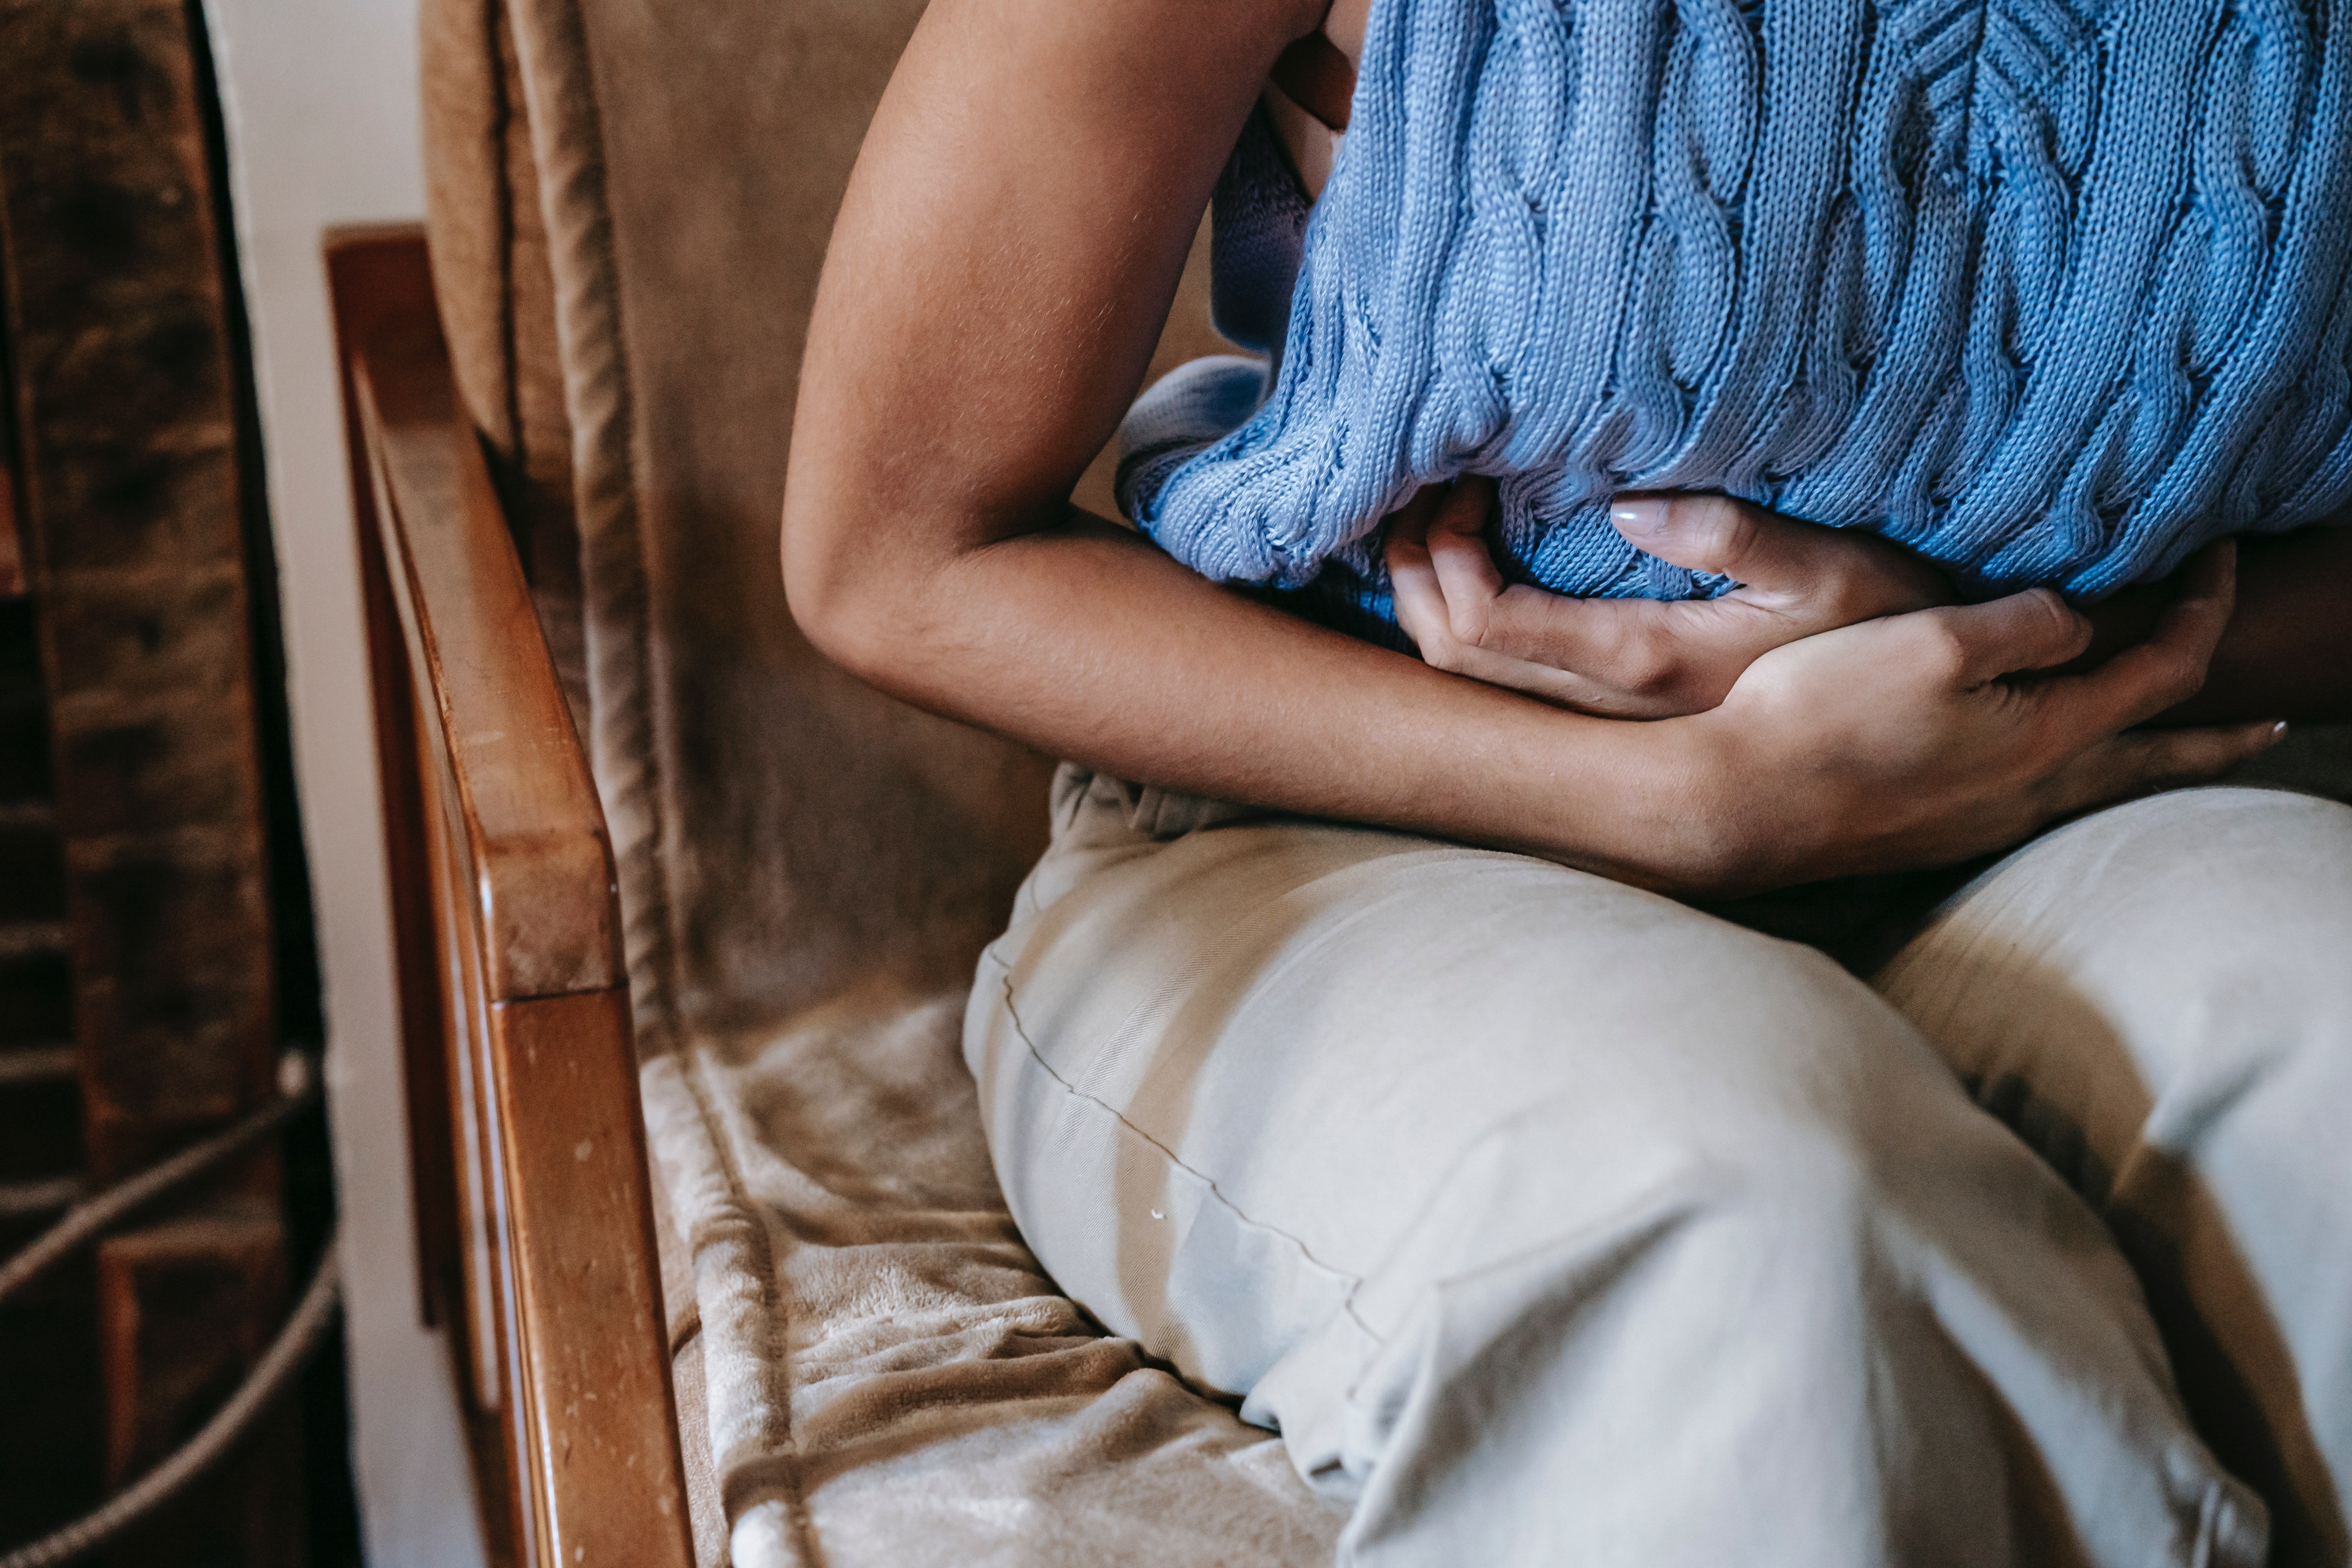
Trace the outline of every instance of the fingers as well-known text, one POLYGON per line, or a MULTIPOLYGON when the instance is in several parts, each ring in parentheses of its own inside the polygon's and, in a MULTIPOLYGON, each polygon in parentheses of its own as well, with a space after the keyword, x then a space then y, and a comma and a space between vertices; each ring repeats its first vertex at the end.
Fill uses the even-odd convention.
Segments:
POLYGON ((1930 564, 1872 535, 1788 519, 1749 503, 1714 494, 1629 493, 1618 496, 1612 506, 1612 522, 1630 543, 1670 563, 1734 578, 1753 597, 1810 609, 1818 629, 1951 601, 1950 586, 1930 564))
POLYGON ((1422 493, 1433 496, 1439 501, 1433 514, 1431 531, 1456 536, 1481 537, 1493 515, 1496 495, 1496 483, 1491 477, 1467 473, 1445 487, 1433 487, 1422 493))
MULTIPOLYGON (((1628 712, 1664 711, 1682 695, 1655 689, 1708 650, 1685 648, 1670 629, 1677 624, 1649 600, 1579 599, 1506 583, 1488 545, 1487 531, 1496 507, 1496 481, 1485 476, 1467 475, 1453 483, 1426 529, 1424 545, 1453 641, 1508 658, 1580 673, 1603 689, 1623 694, 1628 712)), ((1687 631, 1701 633, 1725 619, 1706 607, 1675 606, 1687 631)), ((1722 685, 1760 650, 1741 645, 1722 685)))
POLYGON ((1495 481, 1474 474, 1446 486, 1428 486, 1391 520, 1386 552, 1401 623, 1430 662, 1466 674, 1477 653, 1543 664, 1566 671, 1591 668, 1608 650, 1595 643, 1589 623, 1610 620, 1628 606, 1617 602, 1588 602, 1538 591, 1510 592, 1486 544, 1486 530, 1495 501, 1495 481))
POLYGON ((1490 617, 1496 601, 1504 594, 1505 583, 1488 548, 1484 531, 1492 510, 1493 480, 1472 475, 1455 482, 1444 498, 1426 535, 1426 547, 1457 638, 1468 644, 1486 645, 1491 631, 1490 617))
POLYGON ((2038 588, 1988 602, 1925 611, 1916 617, 1921 627, 1939 637, 1949 677, 1960 686, 1974 688, 2017 672, 2052 668, 2079 656, 2090 643, 2092 624, 2050 589, 2038 588))
POLYGON ((1428 663, 1439 668, 1516 689, 1580 710, 1628 718, 1667 717, 1714 706, 1755 653, 1737 637, 1748 622, 1770 620, 1752 607, 1661 605, 1641 600, 1582 600, 1505 582, 1488 550, 1486 531, 1495 499, 1492 480, 1472 476, 1449 488, 1429 487, 1389 519, 1383 547, 1399 624, 1428 663))
POLYGON ((1451 635, 1448 611, 1427 547, 1427 534, 1442 492, 1435 487, 1426 487, 1387 520, 1383 552, 1392 588, 1399 624, 1430 661, 1444 666, 1450 652, 1451 635))
POLYGON ((2234 541, 2224 539, 2200 552, 2188 565, 2180 595, 2163 613, 2147 640, 2123 650, 2095 669, 2056 685, 2067 689, 2053 694, 2080 708, 2084 721, 2113 731, 2140 724, 2190 699, 2202 688, 2214 653, 2234 608, 2236 552, 2234 541))
POLYGON ((2263 721, 2250 724, 2128 732, 2110 738, 2076 759, 2056 780, 2058 815, 2067 815, 2114 801, 2212 780, 2283 740, 2288 727, 2282 722, 2263 721))
POLYGON ((1446 486, 1428 484, 1416 490, 1404 505, 1390 514, 1385 521, 1386 541, 1391 544, 1400 542, 1414 545, 1423 543, 1447 495, 1446 486))

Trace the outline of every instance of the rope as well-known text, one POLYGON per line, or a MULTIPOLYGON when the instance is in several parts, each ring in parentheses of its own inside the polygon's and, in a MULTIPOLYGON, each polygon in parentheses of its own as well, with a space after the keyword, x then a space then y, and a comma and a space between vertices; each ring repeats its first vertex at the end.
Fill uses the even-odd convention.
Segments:
POLYGON ((244 1151, 320 1098, 319 1083, 306 1058, 289 1052, 281 1065, 281 1098, 224 1131, 196 1144, 70 1209, 56 1226, 0 1268, 0 1301, 16 1293, 39 1274, 126 1215, 244 1151))
MULTIPOLYGON (((95 1550, 169 1500, 232 1448, 316 1349, 339 1306, 338 1240, 331 1236, 296 1309, 239 1387, 197 1433, 155 1468, 88 1516, 28 1544, 0 1553, 0 1568, 51 1568, 95 1550)), ((320 1099, 320 1084, 306 1058, 291 1052, 280 1059, 280 1098, 232 1127, 70 1208, 58 1223, 0 1268, 0 1301, 24 1288, 37 1276, 131 1212, 244 1152, 320 1099)))
POLYGON ((28 1544, 0 1554, 0 1568, 56 1568, 102 1545, 167 1500, 226 1455, 278 1395, 317 1347, 335 1314, 340 1292, 338 1238, 331 1237, 299 1305, 240 1387, 189 1441, 148 1474, 88 1516, 28 1544))

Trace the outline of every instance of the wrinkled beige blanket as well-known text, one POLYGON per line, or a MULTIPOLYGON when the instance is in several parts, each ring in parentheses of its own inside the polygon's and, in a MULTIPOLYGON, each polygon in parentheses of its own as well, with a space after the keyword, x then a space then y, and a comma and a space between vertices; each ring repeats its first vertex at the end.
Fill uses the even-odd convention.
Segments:
POLYGON ((882 993, 828 1006, 775 1035, 706 1039, 647 1065, 642 1078, 654 1154, 667 1205, 665 1266, 700 1561, 753 1568, 911 1568, 919 1564, 1304 1566, 1328 1563, 1345 1513, 1306 1490, 1276 1440, 1143 1362, 1131 1343, 1107 1338, 1041 1274, 1006 1214, 982 1143, 973 1087, 958 1053, 961 994, 905 997, 882 993))

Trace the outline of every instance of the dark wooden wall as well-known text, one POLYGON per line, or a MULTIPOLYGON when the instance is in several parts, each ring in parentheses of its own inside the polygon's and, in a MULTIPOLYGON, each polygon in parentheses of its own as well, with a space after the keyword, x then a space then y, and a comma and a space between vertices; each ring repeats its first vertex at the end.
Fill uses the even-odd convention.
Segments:
MULTIPOLYGON (((36 1216, 39 1183, 104 1184, 257 1107, 274 1092, 276 984, 249 542, 253 447, 243 433, 236 359, 241 325, 224 239, 203 41, 183 0, 0 0, 0 337, 5 340, 12 529, 0 537, 0 1247, 36 1216)), ((289 1258, 277 1160, 266 1152, 202 1193, 116 1237, 0 1323, 0 1545, 148 1468, 214 1409, 265 1345, 287 1302, 289 1258), (18 1493, 27 1456, 52 1482, 43 1496, 18 1493)), ((299 1455, 289 1420, 278 1420, 202 1494, 112 1554, 116 1562, 276 1565, 299 1557, 299 1455)))

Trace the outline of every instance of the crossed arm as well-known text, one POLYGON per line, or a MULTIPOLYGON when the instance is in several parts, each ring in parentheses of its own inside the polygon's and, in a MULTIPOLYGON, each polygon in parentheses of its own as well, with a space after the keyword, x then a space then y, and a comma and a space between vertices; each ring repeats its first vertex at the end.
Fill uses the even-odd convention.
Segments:
POLYGON ((940 0, 925 16, 877 115, 837 225, 810 328, 784 505, 783 572, 794 615, 822 650, 899 697, 1130 778, 1214 795, 1511 847, 1668 890, 1736 890, 1854 870, 1949 861, 2015 840, 2043 822, 2121 795, 2220 771, 2269 742, 2271 724, 2135 731, 2197 693, 2229 620, 2234 577, 2228 550, 2209 553, 2141 641, 2084 673, 2017 681, 2084 654, 2092 627, 2049 593, 1880 616, 1788 642, 1755 658, 1707 710, 1646 723, 1581 713, 1335 635, 1210 584, 1129 532, 1070 508, 1068 493, 1139 381, 1218 168, 1279 51, 1321 21, 1318 0, 940 0))

